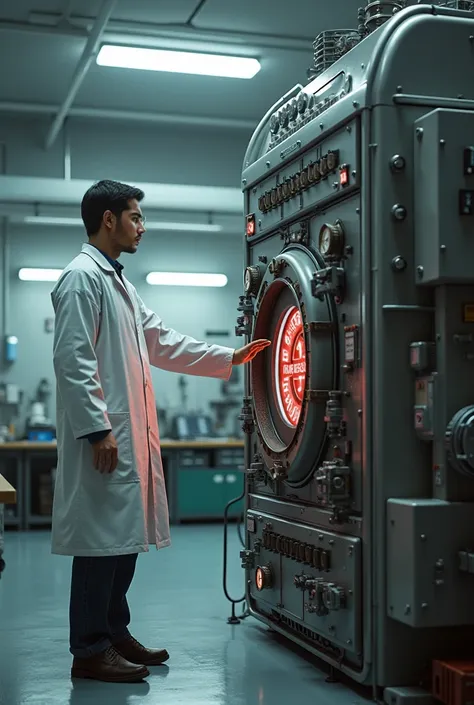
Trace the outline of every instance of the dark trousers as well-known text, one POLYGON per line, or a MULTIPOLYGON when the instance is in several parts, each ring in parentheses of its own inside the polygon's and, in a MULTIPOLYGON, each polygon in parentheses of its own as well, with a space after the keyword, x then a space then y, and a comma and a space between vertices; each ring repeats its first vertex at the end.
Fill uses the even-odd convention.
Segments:
POLYGON ((73 557, 70 602, 70 650, 73 655, 80 657, 88 657, 105 650, 111 645, 130 637, 128 626, 130 622, 130 612, 126 597, 135 572, 137 554, 130 555, 87 557, 73 557))

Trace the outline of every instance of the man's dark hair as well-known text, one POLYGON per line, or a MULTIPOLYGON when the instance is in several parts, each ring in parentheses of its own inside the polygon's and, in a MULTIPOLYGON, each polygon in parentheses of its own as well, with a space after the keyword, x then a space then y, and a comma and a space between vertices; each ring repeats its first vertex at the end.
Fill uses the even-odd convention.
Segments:
POLYGON ((144 192, 138 188, 115 181, 107 180, 103 180, 98 182, 88 189, 83 198, 81 205, 81 214, 88 236, 90 237, 97 234, 101 226, 103 215, 105 211, 109 210, 120 219, 122 212, 129 208, 128 202, 135 198, 139 203, 144 197, 144 192))

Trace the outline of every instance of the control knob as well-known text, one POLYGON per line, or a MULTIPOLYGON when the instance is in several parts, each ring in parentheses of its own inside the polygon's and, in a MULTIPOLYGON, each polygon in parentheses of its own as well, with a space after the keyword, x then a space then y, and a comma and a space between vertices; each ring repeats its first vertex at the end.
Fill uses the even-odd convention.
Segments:
POLYGON ((289 107, 289 112, 290 120, 295 121, 298 115, 298 103, 296 99, 294 99, 291 103, 289 107))
POLYGON ((323 602, 328 611, 337 611, 346 607, 346 595, 343 588, 333 583, 328 583, 325 587, 323 594, 323 602))
POLYGON ((308 95, 303 90, 299 95, 297 101, 297 108, 299 113, 302 114, 304 113, 308 105, 308 95))
POLYGON ((278 133, 280 126, 280 117, 278 113, 274 113, 276 114, 273 114, 270 120, 270 129, 272 133, 276 135, 278 133))
POLYGON ((288 106, 284 106, 286 107, 283 107, 279 114, 281 126, 284 128, 288 126, 289 120, 289 110, 288 106))
POLYGON ((264 566, 258 566, 256 570, 255 579, 257 590, 261 591, 265 589, 269 589, 273 587, 273 574, 270 565, 266 565, 264 566))

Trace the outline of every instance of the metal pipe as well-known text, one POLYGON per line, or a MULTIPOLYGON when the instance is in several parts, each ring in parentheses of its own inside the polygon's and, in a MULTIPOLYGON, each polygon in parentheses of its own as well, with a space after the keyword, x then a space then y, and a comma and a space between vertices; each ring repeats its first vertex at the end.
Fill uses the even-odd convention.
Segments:
POLYGON ((2 344, 4 344, 5 338, 9 331, 9 265, 8 240, 8 219, 4 216, 1 220, 1 234, 2 256, 2 277, 3 281, 2 288, 2 344))
POLYGON ((70 134, 68 120, 67 118, 64 123, 64 138, 63 142, 64 150, 64 180, 71 180, 71 153, 70 134))
POLYGON ((47 150, 52 146, 62 126, 63 122, 96 55, 106 26, 116 4, 116 0, 104 0, 99 13, 90 33, 82 55, 75 72, 69 91, 52 124, 45 141, 45 146, 47 150))
MULTIPOLYGON (((7 217, 2 217, 1 222, 2 278, 2 290, 1 294, 2 304, 2 318, 1 322, 2 344, 3 345, 7 334, 7 330, 9 323, 8 317, 9 305, 9 269, 8 246, 8 221, 7 217)), ((1 175, 6 175, 7 169, 7 145, 3 141, 0 145, 1 150, 0 152, 1 156, 0 171, 1 175)))
MULTIPOLYGON (((159 113, 152 113, 124 110, 117 110, 83 107, 70 107, 68 114, 70 118, 102 119, 159 124, 182 125, 200 127, 207 127, 244 130, 253 130, 255 126, 255 121, 204 116, 182 115, 159 113)), ((58 106, 48 104, 30 103, 6 101, 0 101, 0 113, 35 114, 53 115, 58 111, 58 106)))

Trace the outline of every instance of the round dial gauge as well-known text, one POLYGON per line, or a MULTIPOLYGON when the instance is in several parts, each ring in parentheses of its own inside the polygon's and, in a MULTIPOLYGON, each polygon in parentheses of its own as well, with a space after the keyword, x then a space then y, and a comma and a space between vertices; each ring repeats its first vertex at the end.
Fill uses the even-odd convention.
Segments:
POLYGON ((328 224, 324 224, 320 230, 318 247, 323 256, 340 255, 342 250, 343 242, 343 231, 342 226, 338 221, 334 225, 328 224))
POLYGON ((276 339, 274 363, 275 385, 278 411, 285 424, 290 427, 296 428, 301 414, 306 380, 306 350, 301 312, 296 306, 291 306, 284 313, 276 329, 276 339))
POLYGON ((272 572, 270 566, 258 566, 256 570, 255 579, 257 590, 262 591, 263 589, 272 587, 273 579, 272 572))

